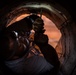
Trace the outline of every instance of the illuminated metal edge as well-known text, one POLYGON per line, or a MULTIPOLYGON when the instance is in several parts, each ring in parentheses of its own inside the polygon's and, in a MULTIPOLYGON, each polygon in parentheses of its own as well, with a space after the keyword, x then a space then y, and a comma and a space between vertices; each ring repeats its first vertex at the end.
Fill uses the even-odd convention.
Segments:
POLYGON ((67 20, 67 17, 60 11, 54 8, 51 4, 47 3, 42 3, 34 2, 30 2, 26 3, 25 1, 25 3, 19 6, 11 12, 8 14, 8 19, 9 19, 7 23, 8 25, 10 21, 10 17, 11 19, 13 15, 17 14, 17 12, 14 12, 18 10, 19 11, 20 9, 20 12, 22 8, 23 10, 21 11, 25 10, 23 11, 27 11, 28 8, 32 9, 36 9, 34 10, 44 8, 46 11, 46 9, 53 13, 54 14, 61 19, 63 23, 67 20))

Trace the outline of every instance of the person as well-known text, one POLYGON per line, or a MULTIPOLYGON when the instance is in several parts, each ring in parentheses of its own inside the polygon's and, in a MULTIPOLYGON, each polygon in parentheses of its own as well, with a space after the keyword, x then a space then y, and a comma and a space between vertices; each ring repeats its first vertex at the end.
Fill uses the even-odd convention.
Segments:
POLYGON ((24 30, 19 29, 16 30, 15 27, 13 27, 14 26, 18 25, 19 23, 17 24, 16 22, 16 24, 14 23, 13 26, 11 24, 11 26, 7 28, 3 31, 2 32, 0 38, 0 58, 2 63, 0 64, 4 64, 2 65, 3 71, 5 68, 4 74, 9 73, 11 75, 13 74, 14 75, 14 74, 19 75, 48 75, 53 71, 51 70, 55 67, 45 59, 45 55, 39 50, 41 50, 39 46, 36 45, 34 41, 32 41, 32 45, 31 46, 31 42, 28 38, 30 34, 30 29, 29 27, 27 28, 26 26, 24 30), (21 30, 21 32, 19 31, 21 30), (29 34, 27 34, 28 32, 29 34), (4 69, 3 67, 4 66, 4 69))
POLYGON ((55 49, 49 44, 48 43, 49 39, 47 35, 43 33, 45 32, 44 25, 44 21, 40 18, 38 18, 34 21, 33 26, 34 31, 35 29, 34 41, 39 47, 45 58, 48 62, 54 66, 53 73, 55 75, 59 72, 60 66, 60 61, 59 61, 57 53, 55 49))

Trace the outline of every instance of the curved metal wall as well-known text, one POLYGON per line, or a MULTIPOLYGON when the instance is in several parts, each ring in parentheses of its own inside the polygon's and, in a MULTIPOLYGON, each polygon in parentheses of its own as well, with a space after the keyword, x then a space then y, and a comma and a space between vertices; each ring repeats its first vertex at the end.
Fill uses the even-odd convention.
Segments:
POLYGON ((6 8, 9 10, 7 10, 3 9, 1 12, 1 17, 0 21, 1 19, 0 24, 0 30, 1 30, 13 20, 17 17, 25 13, 32 13, 31 9, 32 10, 34 10, 38 12, 36 13, 40 13, 41 8, 43 11, 42 15, 43 14, 48 18, 53 21, 61 32, 62 34, 61 40, 59 42, 56 48, 57 50, 57 47, 61 46, 62 48, 61 47, 62 53, 62 55, 60 59, 61 63, 61 71, 63 74, 64 75, 70 75, 72 72, 75 66, 76 61, 76 57, 75 44, 76 44, 75 37, 76 35, 75 30, 76 32, 75 27, 76 27, 74 23, 71 19, 71 17, 69 13, 63 8, 55 3, 54 4, 47 2, 41 1, 43 2, 37 1, 32 1, 30 2, 26 1, 24 2, 17 4, 19 5, 13 6, 15 5, 6 8), (4 11, 6 12, 2 13, 4 11))

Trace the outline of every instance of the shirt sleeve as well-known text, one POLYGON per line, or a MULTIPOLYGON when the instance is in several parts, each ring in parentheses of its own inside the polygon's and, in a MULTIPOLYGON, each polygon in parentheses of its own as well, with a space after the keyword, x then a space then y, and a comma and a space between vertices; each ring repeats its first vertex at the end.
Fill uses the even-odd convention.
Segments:
POLYGON ((34 75, 36 75, 44 73, 49 71, 53 69, 53 65, 49 64, 45 59, 44 57, 40 56, 34 56, 32 57, 28 58, 30 59, 25 59, 21 60, 23 59, 19 60, 6 62, 6 64, 12 71, 17 73, 20 74, 34 75))

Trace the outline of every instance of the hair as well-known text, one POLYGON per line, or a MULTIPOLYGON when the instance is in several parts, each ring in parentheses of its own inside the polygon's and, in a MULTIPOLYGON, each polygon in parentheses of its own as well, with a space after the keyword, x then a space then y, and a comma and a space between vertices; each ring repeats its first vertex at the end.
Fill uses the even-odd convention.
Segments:
POLYGON ((38 18, 40 17, 34 14, 33 14, 31 15, 30 15, 24 18, 19 21, 14 22, 14 23, 7 27, 7 31, 18 31, 18 32, 22 31, 26 32, 30 32, 31 29, 32 31, 32 25, 37 18, 38 18))

